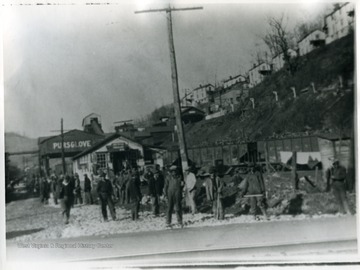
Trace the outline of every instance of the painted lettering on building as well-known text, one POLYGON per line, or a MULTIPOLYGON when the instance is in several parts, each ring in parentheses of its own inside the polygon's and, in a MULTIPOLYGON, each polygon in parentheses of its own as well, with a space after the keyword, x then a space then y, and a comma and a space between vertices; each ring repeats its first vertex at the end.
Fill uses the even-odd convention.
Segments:
MULTIPOLYGON (((85 141, 72 141, 64 142, 64 147, 65 149, 80 148, 86 148, 91 147, 91 140, 87 140, 85 141)), ((53 145, 53 150, 60 149, 61 149, 61 142, 54 142, 53 145)))

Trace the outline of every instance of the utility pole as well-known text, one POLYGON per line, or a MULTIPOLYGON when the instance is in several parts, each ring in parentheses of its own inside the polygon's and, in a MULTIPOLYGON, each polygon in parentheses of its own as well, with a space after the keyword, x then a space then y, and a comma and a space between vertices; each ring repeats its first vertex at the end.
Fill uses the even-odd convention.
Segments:
POLYGON ((179 90, 177 69, 176 60, 175 50, 173 37, 172 20, 171 11, 179 11, 196 10, 203 9, 202 7, 184 8, 171 8, 169 4, 169 7, 164 9, 154 9, 139 11, 135 11, 135 14, 143 13, 158 12, 167 12, 167 19, 168 35, 170 55, 171 69, 172 84, 174 100, 174 105, 177 129, 179 141, 180 155, 183 173, 188 167, 188 161, 186 145, 185 137, 184 133, 183 124, 181 118, 181 111, 179 95, 179 90))
POLYGON ((61 151, 62 159, 63 175, 67 174, 66 173, 66 165, 65 161, 64 144, 64 137, 63 122, 63 118, 61 118, 61 151))
MULTIPOLYGON (((61 118, 61 130, 60 128, 61 136, 60 134, 61 138, 61 153, 62 165, 63 175, 67 174, 66 173, 66 168, 65 157, 64 140, 64 135, 63 122, 63 118, 61 118)), ((60 130, 52 130, 52 132, 57 132, 60 130)))

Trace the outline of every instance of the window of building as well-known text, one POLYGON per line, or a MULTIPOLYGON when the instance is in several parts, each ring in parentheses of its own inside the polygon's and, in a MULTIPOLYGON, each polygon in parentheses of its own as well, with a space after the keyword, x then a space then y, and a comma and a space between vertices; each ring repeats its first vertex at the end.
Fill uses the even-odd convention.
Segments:
POLYGON ((97 155, 97 163, 99 167, 99 168, 104 169, 106 168, 106 153, 96 153, 97 155))
POLYGON ((86 164, 88 161, 88 155, 84 155, 86 156, 82 156, 78 161, 79 164, 86 164))

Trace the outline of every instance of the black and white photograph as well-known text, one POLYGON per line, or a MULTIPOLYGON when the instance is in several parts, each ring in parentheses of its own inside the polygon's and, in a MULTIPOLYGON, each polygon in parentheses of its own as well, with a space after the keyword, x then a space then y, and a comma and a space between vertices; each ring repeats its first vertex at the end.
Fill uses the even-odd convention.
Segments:
POLYGON ((16 0, 3 2, 1 9, 3 96, 3 203, 3 269, 61 269, 65 267, 165 269, 170 268, 289 268, 328 267, 325 269, 356 269, 360 263, 358 236, 359 218, 357 83, 356 14, 358 3, 354 1, 301 1, 137 0, 16 0))

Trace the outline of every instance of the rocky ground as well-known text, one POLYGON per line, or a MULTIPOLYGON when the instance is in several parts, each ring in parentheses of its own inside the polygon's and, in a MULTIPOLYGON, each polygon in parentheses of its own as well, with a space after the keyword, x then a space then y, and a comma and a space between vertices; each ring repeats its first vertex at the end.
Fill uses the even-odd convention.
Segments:
MULTIPOLYGON (((30 199, 14 201, 6 205, 6 237, 8 241, 30 241, 44 239, 50 239, 67 238, 83 236, 102 235, 137 232, 165 230, 165 215, 161 213, 160 217, 154 217, 149 210, 149 205, 141 205, 140 218, 138 221, 132 221, 130 211, 125 207, 116 206, 117 220, 115 221, 103 222, 101 218, 100 205, 76 205, 71 211, 71 215, 70 224, 65 225, 61 212, 60 206, 52 203, 45 205, 41 204, 38 198, 30 198, 30 199)), ((269 208, 270 217, 270 221, 262 219, 255 221, 252 216, 244 214, 234 214, 236 205, 226 209, 226 213, 225 220, 220 221, 213 218, 211 213, 198 213, 194 215, 185 212, 183 219, 185 227, 217 226, 228 224, 259 222, 267 222, 287 220, 292 220, 315 219, 333 216, 338 214, 305 214, 303 213, 295 215, 285 214, 280 214, 278 208, 285 204, 283 202, 275 208, 269 208)), ((311 198, 304 204, 305 210, 311 202, 311 198)), ((175 214, 172 220, 176 221, 175 214)))

